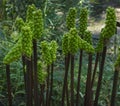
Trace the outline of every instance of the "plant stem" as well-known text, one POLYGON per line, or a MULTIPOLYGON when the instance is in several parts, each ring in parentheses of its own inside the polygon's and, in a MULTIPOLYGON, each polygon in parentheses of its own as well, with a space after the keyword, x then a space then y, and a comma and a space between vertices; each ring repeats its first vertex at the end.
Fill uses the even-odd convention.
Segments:
POLYGON ((28 95, 27 100, 27 106, 32 106, 33 105, 32 102, 32 83, 31 76, 32 72, 31 74, 32 69, 31 71, 31 64, 32 66, 31 61, 32 60, 26 59, 26 63, 27 67, 26 66, 27 79, 27 90, 28 88, 27 97, 28 95))
POLYGON ((44 84, 40 84, 41 91, 40 89, 41 93, 40 91, 40 106, 45 106, 44 103, 44 89, 45 85, 44 84))
POLYGON ((34 73, 33 68, 33 56, 31 56, 31 62, 30 60, 31 64, 30 62, 31 66, 31 84, 32 94, 32 98, 34 95, 33 93, 34 89, 34 78, 33 73, 34 75, 33 71, 34 73))
POLYGON ((95 64, 92 77, 91 88, 93 88, 93 86, 95 78, 97 67, 99 59, 100 54, 98 53, 97 52, 96 57, 95 64))
POLYGON ((80 51, 79 64, 78 77, 77 89, 76 102, 76 106, 78 106, 79 98, 80 85, 81 75, 82 62, 82 57, 83 51, 81 49, 80 51))
POLYGON ((68 87, 68 83, 67 81, 66 88, 66 96, 67 102, 67 106, 70 106, 69 101, 69 94, 68 87))
POLYGON ((53 73, 54 67, 54 63, 52 63, 51 66, 51 78, 50 91, 49 104, 49 106, 52 105, 52 96, 53 92, 52 94, 53 90, 53 73))
POLYGON ((70 83, 71 91, 71 101, 70 106, 74 106, 74 55, 71 54, 71 85, 70 83))
POLYGON ((65 90, 67 86, 67 80, 69 68, 70 60, 70 54, 69 54, 65 56, 65 72, 64 81, 62 93, 62 97, 61 106, 64 106, 64 102, 65 94, 65 90))
POLYGON ((33 74, 34 72, 34 105, 37 106, 39 105, 39 101, 38 92, 38 86, 37 73, 37 41, 35 40, 33 40, 33 48, 34 56, 33 54, 34 58, 34 63, 33 67, 34 71, 33 74))
POLYGON ((89 54, 89 58, 88 69, 87 77, 86 86, 85 97, 84 106, 91 106, 91 91, 92 93, 91 88, 91 77, 92 71, 91 73, 92 69, 92 54, 89 54))
POLYGON ((107 50, 107 46, 104 46, 102 54, 102 58, 101 62, 100 67, 99 75, 97 88, 95 97, 94 106, 98 106, 98 100, 100 92, 102 80, 103 73, 105 60, 107 50))
POLYGON ((8 96, 9 106, 12 106, 12 100, 11 89, 10 76, 10 65, 6 65, 6 72, 7 80, 7 84, 8 96))
POLYGON ((115 101, 117 89, 118 82, 119 74, 119 69, 115 68, 114 76, 113 85, 111 99, 111 105, 109 106, 115 106, 115 101))
POLYGON ((48 65, 47 68, 47 83, 46 96, 46 106, 49 106, 49 102, 50 104, 49 99, 49 85, 50 85, 49 81, 50 77, 49 79, 50 75, 50 71, 49 73, 50 69, 50 65, 48 65))

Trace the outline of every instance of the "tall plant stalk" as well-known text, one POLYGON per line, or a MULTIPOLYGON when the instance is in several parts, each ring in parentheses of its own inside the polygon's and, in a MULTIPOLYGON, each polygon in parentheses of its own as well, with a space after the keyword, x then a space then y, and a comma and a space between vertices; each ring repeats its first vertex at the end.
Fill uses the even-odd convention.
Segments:
POLYGON ((8 97, 9 106, 12 106, 12 100, 11 89, 10 76, 10 65, 6 65, 6 71, 7 81, 7 85, 8 97))
POLYGON ((98 45, 100 47, 98 47, 101 52, 102 49, 102 57, 100 65, 100 69, 99 74, 98 83, 96 91, 95 99, 94 104, 94 106, 97 106, 98 104, 98 100, 100 92, 102 80, 103 72, 105 61, 106 54, 107 50, 107 46, 106 45, 108 40, 115 34, 116 30, 116 18, 115 9, 111 7, 108 7, 106 11, 106 19, 105 24, 106 24, 104 28, 102 29, 100 39, 98 45))
POLYGON ((26 104, 27 106, 28 97, 28 93, 27 80, 27 75, 25 67, 26 65, 26 59, 24 55, 22 57, 23 68, 24 80, 25 89, 26 95, 26 104))
POLYGON ((68 87, 68 83, 67 81, 66 90, 66 94, 67 106, 70 106, 69 101, 69 91, 68 87))
POLYGON ((78 78, 77 89, 76 102, 76 106, 78 106, 79 102, 79 97, 80 85, 81 75, 82 63, 82 58, 83 50, 80 50, 79 65, 78 76, 78 78))
POLYGON ((113 85, 111 99, 111 105, 109 106, 115 106, 115 102, 117 89, 118 82, 119 76, 119 70, 116 66, 115 68, 114 77, 113 81, 113 85))
POLYGON ((33 106, 32 97, 33 96, 32 93, 32 84, 31 73, 32 75, 31 71, 32 71, 31 67, 32 63, 31 65, 31 60, 27 59, 26 60, 26 71, 27 75, 26 73, 27 77, 27 81, 26 79, 27 87, 27 106, 33 106))
POLYGON ((100 92, 102 80, 103 73, 105 61, 106 54, 107 50, 107 46, 104 46, 103 48, 102 57, 100 65, 99 75, 97 87, 95 97, 94 106, 97 106, 98 104, 98 100, 100 92))
MULTIPOLYGON (((61 106, 64 106, 65 96, 65 89, 67 89, 67 81, 69 68, 70 60, 70 54, 67 54, 65 57, 65 72, 64 81, 62 93, 62 101, 61 106)), ((67 93, 67 90, 66 91, 67 93)))
POLYGON ((71 91, 71 101, 70 106, 74 106, 74 55, 71 54, 71 81, 70 85, 71 91))
POLYGON ((38 86, 37 73, 37 41, 35 40, 33 40, 33 54, 34 62, 33 67, 34 73, 33 71, 34 77, 34 102, 35 106, 38 106, 39 104, 38 90, 38 86))
POLYGON ((89 60, 88 58, 89 61, 88 66, 88 70, 87 77, 86 86, 85 97, 84 106, 91 106, 91 90, 92 92, 91 87, 91 81, 92 67, 92 54, 89 54, 89 60))
POLYGON ((97 69, 97 67, 99 60, 100 55, 97 51, 95 62, 95 63, 93 71, 92 80, 91 84, 91 88, 93 88, 93 86, 94 82, 97 69))

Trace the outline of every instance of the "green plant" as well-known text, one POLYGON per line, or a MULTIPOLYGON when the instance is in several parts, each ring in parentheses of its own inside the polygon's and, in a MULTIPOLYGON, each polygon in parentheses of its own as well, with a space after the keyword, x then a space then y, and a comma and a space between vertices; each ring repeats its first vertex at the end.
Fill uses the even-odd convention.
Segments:
POLYGON ((77 12, 75 8, 70 8, 68 14, 66 18, 66 25, 69 31, 71 28, 77 27, 75 26, 76 24, 75 25, 76 14, 77 12))
POLYGON ((24 22, 22 18, 18 17, 17 17, 14 24, 15 24, 15 27, 17 31, 21 32, 21 29, 23 25, 24 27, 24 22))
POLYGON ((47 75, 46 71, 42 69, 42 62, 38 61, 38 80, 40 84, 44 84, 45 82, 45 78, 46 80, 47 75))
POLYGON ((43 15, 42 17, 42 12, 39 8, 39 10, 36 10, 34 13, 34 22, 33 20, 34 24, 34 28, 33 33, 34 34, 33 39, 37 39, 41 37, 43 32, 43 17, 42 19, 43 15))
MULTIPOLYGON (((63 54, 65 54, 65 71, 64 82, 62 94, 62 104, 60 105, 64 106, 65 88, 66 90, 66 94, 68 94, 68 86, 65 85, 67 85, 67 81, 68 73, 69 67, 68 69, 70 62, 70 58, 73 57, 71 63, 72 64, 71 69, 71 105, 73 105, 73 101, 72 103, 74 97, 74 93, 73 89, 75 88, 73 88, 74 82, 74 74, 73 76, 74 72, 74 56, 73 56, 69 54, 74 54, 77 50, 78 49, 78 45, 74 43, 78 43, 77 40, 77 35, 76 37, 77 33, 77 30, 75 29, 76 25, 75 22, 76 18, 76 14, 77 12, 75 8, 70 8, 68 14, 66 18, 66 24, 67 28, 70 32, 65 34, 63 38, 62 43, 63 54), (75 42, 72 42, 72 39, 73 37, 75 42), (71 41, 71 46, 70 44, 71 41)), ((69 105, 68 96, 67 98, 67 105, 69 105)))
MULTIPOLYGON (((79 35, 81 38, 86 37, 84 35, 85 31, 87 28, 88 15, 88 11, 87 8, 82 8, 80 12, 79 21, 79 35)), ((78 80, 77 89, 76 102, 76 106, 78 106, 79 95, 80 87, 81 73, 82 64, 82 60, 83 50, 80 50, 79 60, 79 64, 78 75, 78 80)))
POLYGON ((101 34, 102 38, 100 39, 100 43, 102 41, 103 48, 101 49, 103 49, 102 54, 102 58, 101 63, 99 76, 97 89, 96 90, 95 100, 94 105, 95 106, 98 104, 98 100, 101 86, 103 73, 105 58, 107 49, 107 45, 105 44, 107 44, 107 40, 109 40, 111 36, 115 34, 116 26, 116 17, 114 8, 110 7, 108 7, 107 10, 106 22, 104 23, 106 23, 105 27, 102 31, 102 36, 101 34))
POLYGON ((85 32, 87 29, 88 16, 88 12, 87 8, 82 8, 80 12, 79 25, 79 34, 81 37, 82 38, 86 37, 85 36, 85 32))
POLYGON ((21 44, 22 42, 22 51, 23 55, 29 58, 31 57, 32 53, 32 46, 33 48, 32 41, 32 33, 30 29, 30 27, 26 26, 24 27, 22 27, 21 31, 22 39, 21 37, 22 41, 21 44))
POLYGON ((20 58, 22 50, 21 39, 16 43, 16 44, 8 53, 4 58, 3 62, 6 64, 9 64, 16 60, 20 58))
MULTIPOLYGON (((87 54, 89 55, 88 60, 88 70, 87 75, 86 86, 85 97, 84 104, 85 106, 92 105, 92 101, 91 103, 92 98, 91 100, 92 94, 91 83, 92 69, 92 53, 87 54)), ((92 45, 92 35, 90 31, 85 31, 85 38, 84 36, 85 41, 86 41, 90 44, 92 45)), ((93 53, 94 53, 94 52, 93 51, 93 53)))
MULTIPOLYGON (((19 49, 19 56, 14 58, 14 55, 9 56, 14 60, 5 59, 6 63, 10 63, 10 74, 8 71, 7 73, 10 77, 11 83, 12 105, 38 105, 57 106, 61 105, 64 106, 77 105, 75 106, 82 105, 92 105, 93 100, 92 99, 92 93, 94 94, 97 83, 97 79, 99 75, 97 72, 98 67, 92 63, 92 59, 96 59, 96 65, 100 57, 104 63, 105 54, 103 53, 103 49, 105 51, 104 44, 108 41, 110 36, 105 37, 107 33, 112 34, 109 30, 115 31, 112 28, 115 28, 115 24, 110 24, 114 26, 112 27, 109 24, 114 21, 115 18, 112 19, 112 21, 107 21, 105 27, 101 32, 100 40, 95 50, 92 44, 97 41, 91 41, 91 32, 87 30, 87 18, 88 14, 86 9, 81 20, 83 22, 81 26, 77 25, 81 23, 78 20, 76 12, 75 14, 76 9, 75 9, 73 18, 68 18, 69 12, 66 18, 66 25, 69 20, 69 24, 66 29, 64 18, 61 19, 61 17, 65 17, 65 3, 60 3, 63 1, 53 0, 48 0, 46 1, 36 1, 37 3, 28 7, 26 18, 17 17, 13 26, 14 27, 5 25, 3 29, 0 28, 4 33, 5 36, 1 35, 0 31, 0 57, 1 58, 0 63, 1 72, 0 77, 0 97, 2 102, 6 105, 8 104, 6 98, 7 94, 6 89, 5 68, 3 64, 3 57, 6 57, 5 54, 10 53, 12 49, 16 47, 19 41, 20 42, 21 52, 19 49), (93 80, 94 84, 92 88, 91 74, 92 66, 94 66, 94 73, 97 73, 93 80), (43 3, 40 5, 44 11, 37 9, 39 8, 39 3, 43 3), (92 55, 95 53, 98 54, 102 53, 102 55, 96 56, 92 55), (27 45, 26 43, 26 38, 30 41, 27 45), (46 29, 42 28, 44 23, 45 28, 46 29), (61 37, 62 39, 62 48, 61 45, 61 37), (83 32, 83 36, 79 33, 83 32), (78 61, 78 54, 80 58, 78 61), (79 26, 77 30, 76 26, 79 26), (60 45, 58 49, 57 42, 59 46, 60 45), (80 50, 80 56, 78 51, 80 50), (63 35, 64 31, 66 33, 63 35), (53 39, 56 41, 51 41, 53 39), (44 41, 41 43, 42 39, 44 41), (37 5, 37 8, 34 6, 37 5), (39 14, 39 18, 37 17, 39 14), (63 51, 63 55, 61 54, 63 51)), ((109 51, 106 55, 106 62, 104 66, 105 69, 103 78, 101 92, 99 96, 99 100, 98 105, 106 105, 110 103, 110 96, 112 84, 109 83, 113 80, 112 70, 113 66, 112 62, 111 57, 113 57, 113 51, 109 51)), ((114 77, 113 93, 111 98, 112 102, 115 97, 115 92, 116 82, 117 77, 114 77)), ((115 98, 119 99, 119 91, 117 92, 118 96, 115 98)), ((119 105, 118 100, 116 100, 116 104, 119 105)), ((29 0, 29 4, 33 1, 29 0)), ((70 0, 69 4, 73 1, 70 0)), ((74 4, 76 4, 77 0, 74 4)), ((26 5, 27 8, 27 2, 26 5)))
POLYGON ((42 41, 41 44, 42 53, 42 57, 44 61, 47 66, 47 82, 46 97, 46 104, 47 106, 51 104, 52 104, 52 99, 51 99, 53 92, 53 77, 54 65, 53 64, 56 59, 56 54, 58 46, 56 42, 57 41, 52 41, 49 43, 46 41, 42 41), (50 66, 51 68, 51 81, 50 78, 50 66))
MULTIPOLYGON (((63 36, 62 43, 62 51, 65 56, 65 70, 64 81, 62 93, 62 98, 61 105, 64 106, 64 104, 65 98, 64 100, 65 96, 65 88, 66 90, 66 95, 68 91, 67 80, 69 68, 70 60, 69 46, 69 33, 65 33, 63 36)), ((69 101, 67 99, 67 105, 69 105, 69 101)), ((68 94, 67 97, 68 99, 68 94)))

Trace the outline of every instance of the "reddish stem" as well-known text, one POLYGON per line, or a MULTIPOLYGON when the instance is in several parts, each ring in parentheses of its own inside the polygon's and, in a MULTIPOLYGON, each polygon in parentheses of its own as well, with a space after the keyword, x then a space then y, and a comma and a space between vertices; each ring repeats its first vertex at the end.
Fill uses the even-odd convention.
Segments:
POLYGON ((26 71, 27 75, 26 73, 27 77, 27 82, 26 80, 27 84, 27 97, 28 95, 27 100, 27 106, 32 106, 33 105, 32 102, 32 81, 31 76, 32 72, 31 74, 32 69, 31 71, 31 64, 32 66, 31 61, 32 60, 26 59, 26 64, 27 68, 26 66, 26 71))
POLYGON ((70 106, 74 106, 74 55, 71 55, 71 81, 70 85, 71 91, 71 101, 70 106))
POLYGON ((92 69, 92 54, 89 54, 89 58, 88 69, 87 77, 86 86, 85 97, 84 106, 91 106, 91 77, 92 71, 91 73, 92 69))
POLYGON ((98 63, 100 54, 98 53, 97 52, 96 57, 95 64, 93 72, 92 80, 91 85, 91 89, 93 86, 95 77, 97 68, 98 63))
POLYGON ((33 40, 33 50, 34 54, 33 52, 34 60, 33 66, 34 72, 33 71, 34 75, 34 104, 35 106, 39 106, 39 102, 38 89, 38 84, 37 71, 37 41, 35 40, 33 40))

